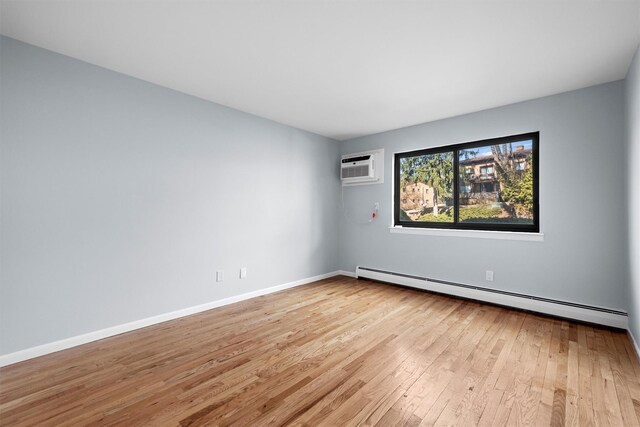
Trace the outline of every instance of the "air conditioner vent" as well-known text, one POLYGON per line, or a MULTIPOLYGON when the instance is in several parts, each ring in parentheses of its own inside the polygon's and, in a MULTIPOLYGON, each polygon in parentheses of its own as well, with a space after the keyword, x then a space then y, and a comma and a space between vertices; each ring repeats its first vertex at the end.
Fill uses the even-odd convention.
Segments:
POLYGON ((358 166, 354 166, 346 167, 342 168, 342 179, 349 178, 356 178, 369 177, 369 169, 370 171, 369 165, 360 165, 358 166))

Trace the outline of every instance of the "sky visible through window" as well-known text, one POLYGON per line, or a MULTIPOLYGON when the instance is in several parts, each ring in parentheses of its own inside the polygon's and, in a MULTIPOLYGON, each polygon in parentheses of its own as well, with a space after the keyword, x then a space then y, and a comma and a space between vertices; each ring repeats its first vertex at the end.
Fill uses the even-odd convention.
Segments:
MULTIPOLYGON (((470 151, 477 152, 476 157, 491 155, 492 154, 491 149, 491 145, 487 146, 480 147, 464 150, 465 151, 470 151)), ((532 148, 532 140, 526 140, 524 141, 519 141, 510 143, 513 149, 519 146, 523 146, 526 151, 532 148)), ((462 150, 461 153, 462 155, 462 150)))

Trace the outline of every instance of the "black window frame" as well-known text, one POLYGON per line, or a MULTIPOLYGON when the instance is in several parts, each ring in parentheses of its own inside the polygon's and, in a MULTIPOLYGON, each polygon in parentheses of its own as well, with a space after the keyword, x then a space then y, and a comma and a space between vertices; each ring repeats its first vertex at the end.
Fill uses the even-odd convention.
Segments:
POLYGON ((481 140, 399 153, 395 153, 394 164, 394 226, 400 226, 404 228, 455 229, 460 230, 497 231, 540 233, 539 204, 539 132, 528 133, 481 140), (459 181, 459 151, 465 149, 518 142, 531 139, 532 143, 533 205, 533 224, 509 224, 459 223, 459 196, 460 192, 459 181), (451 152, 453 156, 453 197, 454 219, 452 223, 438 222, 430 222, 404 221, 400 220, 400 158, 411 157, 451 152))

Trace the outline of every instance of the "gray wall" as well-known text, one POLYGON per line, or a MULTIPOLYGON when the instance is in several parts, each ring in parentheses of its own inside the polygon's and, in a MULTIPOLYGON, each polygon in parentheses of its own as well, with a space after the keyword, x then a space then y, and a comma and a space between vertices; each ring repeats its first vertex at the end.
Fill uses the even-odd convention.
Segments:
POLYGON ((356 139, 341 144, 341 154, 385 147, 385 184, 345 188, 344 202, 352 217, 366 218, 373 202, 380 201, 381 207, 379 220, 368 226, 341 219, 340 260, 342 269, 351 270, 360 265, 575 302, 617 309, 627 309, 628 258, 626 251, 625 155, 624 132, 624 83, 620 81, 594 87, 356 139), (540 130, 540 208, 541 230, 545 235, 545 242, 510 241, 469 238, 390 234, 393 153, 430 147, 522 133, 540 130), (484 281, 485 269, 495 272, 495 282, 484 281))
POLYGON ((339 146, 337 142, 172 91, 3 37, 0 42, 1 116, 1 198, 0 355, 95 330, 199 304, 336 270, 339 190, 337 163, 339 146), (214 282, 216 268, 226 270, 223 284, 214 282), (248 279, 238 280, 239 267, 248 267, 248 279))
POLYGON ((363 265, 612 308, 629 309, 636 337, 640 335, 640 195, 640 156, 638 53, 627 80, 339 143, 163 88, 6 38, 0 38, 1 223, 0 228, 0 355, 115 325, 331 271, 363 265), (391 234, 392 160, 395 152, 527 132, 540 131, 541 220, 544 243, 391 234), (385 147, 385 184, 344 188, 344 200, 350 219, 341 214, 337 162, 338 154, 385 147), (374 202, 382 204, 378 221, 364 224, 374 202), (242 281, 237 277, 240 266, 247 266, 250 277, 242 281), (495 270, 495 282, 484 282, 484 270, 495 270), (217 269, 226 270, 222 285, 213 280, 217 269), (633 238, 627 246, 627 222, 633 238), (623 200, 630 198, 630 216, 623 200))
POLYGON ((629 242, 630 282, 629 304, 630 328, 637 342, 640 343, 640 47, 635 55, 626 79, 626 116, 628 152, 627 158, 629 214, 629 242))

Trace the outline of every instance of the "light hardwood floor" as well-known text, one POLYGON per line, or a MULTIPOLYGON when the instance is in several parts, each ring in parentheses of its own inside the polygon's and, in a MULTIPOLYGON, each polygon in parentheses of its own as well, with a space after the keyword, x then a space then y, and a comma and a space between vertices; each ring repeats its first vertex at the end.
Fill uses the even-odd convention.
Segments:
POLYGON ((363 280, 338 277, 179 319, 0 369, 0 425, 28 425, 252 425, 449 425, 474 426, 529 425, 640 426, 640 365, 624 332, 363 280))

